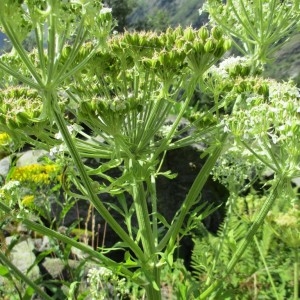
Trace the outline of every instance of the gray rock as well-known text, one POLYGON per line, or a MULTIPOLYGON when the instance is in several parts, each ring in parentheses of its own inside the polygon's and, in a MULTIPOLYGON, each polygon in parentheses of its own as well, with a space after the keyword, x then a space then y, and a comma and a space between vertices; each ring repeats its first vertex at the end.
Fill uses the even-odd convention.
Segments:
POLYGON ((10 157, 8 156, 0 160, 0 176, 6 177, 9 171, 10 165, 10 157))
MULTIPOLYGON (((16 244, 13 248, 10 253, 10 258, 12 263, 22 272, 27 275, 30 279, 35 280, 40 276, 40 272, 38 266, 34 266, 27 274, 27 270, 32 266, 35 261, 36 257, 33 252, 34 246, 33 240, 30 238, 26 238, 26 239, 16 244)), ((6 237, 5 241, 8 246, 12 241, 13 237, 6 237)))
POLYGON ((21 153, 17 161, 16 166, 21 167, 19 166, 24 166, 38 163, 39 158, 48 153, 47 151, 43 150, 30 150, 23 153, 21 153))

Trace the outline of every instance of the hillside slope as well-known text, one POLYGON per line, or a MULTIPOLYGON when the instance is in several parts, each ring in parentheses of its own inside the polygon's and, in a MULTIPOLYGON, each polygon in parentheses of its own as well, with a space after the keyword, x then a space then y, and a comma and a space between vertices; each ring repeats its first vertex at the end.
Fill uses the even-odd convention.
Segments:
MULTIPOLYGON (((167 28, 169 26, 174 27, 180 24, 184 27, 191 25, 194 27, 199 27, 207 22, 207 15, 203 15, 199 16, 199 8, 201 8, 205 0, 139 0, 135 9, 128 17, 128 22, 132 27, 136 27, 139 29, 149 29, 149 26, 144 28, 141 24, 150 20, 151 25, 160 30, 167 28)), ((284 79, 284 80, 293 79, 300 87, 300 33, 290 39, 274 56, 274 61, 269 64, 266 69, 265 75, 279 80, 284 79)))
POLYGON ((275 60, 268 66, 266 70, 265 75, 276 79, 282 79, 286 80, 291 79, 300 87, 300 33, 298 33, 289 40, 275 55, 275 60))
POLYGON ((191 25, 194 27, 199 27, 204 24, 206 20, 205 16, 199 16, 199 9, 202 7, 204 0, 187 0, 189 1, 181 0, 141 0, 137 2, 137 5, 133 12, 129 15, 128 19, 129 23, 133 25, 144 21, 149 18, 157 18, 158 14, 162 18, 161 22, 163 23, 167 21, 168 25, 173 27, 178 25, 187 26, 191 25))

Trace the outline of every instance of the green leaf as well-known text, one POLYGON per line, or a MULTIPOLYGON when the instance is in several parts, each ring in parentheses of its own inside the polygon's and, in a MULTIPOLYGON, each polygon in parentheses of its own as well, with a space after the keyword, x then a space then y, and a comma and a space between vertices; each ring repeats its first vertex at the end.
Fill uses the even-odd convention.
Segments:
POLYGON ((161 175, 169 179, 173 179, 177 177, 178 174, 176 173, 171 173, 171 171, 168 171, 164 172, 160 172, 155 175, 161 175))
POLYGON ((2 265, 0 265, 0 276, 7 277, 5 276, 9 275, 9 271, 10 272, 8 268, 2 265))
POLYGON ((31 286, 28 286, 26 290, 24 296, 23 294, 22 300, 31 300, 33 295, 34 295, 35 291, 31 286))
POLYGON ((129 267, 137 267, 138 265, 138 263, 136 261, 132 260, 132 258, 129 251, 126 251, 124 255, 124 258, 125 262, 124 266, 129 267))

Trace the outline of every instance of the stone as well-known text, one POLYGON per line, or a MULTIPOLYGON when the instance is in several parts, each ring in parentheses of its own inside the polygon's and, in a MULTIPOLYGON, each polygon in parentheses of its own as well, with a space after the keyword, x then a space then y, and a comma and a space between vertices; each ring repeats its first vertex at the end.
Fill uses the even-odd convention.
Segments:
MULTIPOLYGON (((40 276, 40 273, 39 268, 36 264, 27 274, 28 269, 34 264, 36 257, 34 253, 33 254, 34 244, 32 238, 29 237, 19 242, 15 245, 13 247, 9 255, 10 255, 11 262, 23 273, 27 275, 30 279, 35 280, 40 276)), ((14 239, 13 235, 5 238, 6 243, 7 247, 14 239)))
POLYGON ((6 178, 7 175, 9 171, 10 167, 10 165, 11 161, 9 156, 6 156, 6 157, 0 160, 0 176, 3 176, 1 177, 6 178))
POLYGON ((30 150, 20 154, 16 164, 17 167, 29 165, 38 163, 39 158, 40 158, 48 153, 47 151, 43 150, 30 150))

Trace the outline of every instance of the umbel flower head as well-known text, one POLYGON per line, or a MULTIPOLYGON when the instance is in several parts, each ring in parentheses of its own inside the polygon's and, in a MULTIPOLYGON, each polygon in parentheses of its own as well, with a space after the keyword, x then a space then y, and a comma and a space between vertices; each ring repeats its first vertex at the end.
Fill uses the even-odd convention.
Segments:
POLYGON ((37 24, 43 24, 48 22, 48 17, 52 14, 58 21, 56 24, 56 29, 58 34, 68 31, 67 33, 70 37, 76 33, 77 24, 81 21, 87 31, 93 36, 101 40, 106 38, 112 26, 112 19, 111 10, 103 7, 102 1, 98 0, 90 1, 82 1, 74 0, 62 1, 40 0, 0 0, 0 28, 2 32, 5 32, 13 22, 14 28, 18 38, 21 42, 24 40, 32 29, 36 27, 37 24))
MULTIPOLYGON (((181 80, 184 75, 189 74, 198 78, 230 48, 230 42, 219 28, 215 27, 210 31, 205 26, 197 30, 190 27, 185 29, 178 27, 174 29, 169 28, 166 32, 158 34, 153 32, 126 32, 122 35, 113 36, 108 42, 107 50, 98 52, 71 83, 78 94, 87 94, 86 87, 89 86, 89 90, 87 100, 83 99, 79 110, 86 116, 93 111, 99 114, 102 110, 106 116, 109 111, 116 114, 126 113, 130 110, 144 107, 145 103, 141 102, 146 95, 145 91, 150 87, 154 90, 162 90, 162 85, 168 90, 170 86, 178 86, 177 82, 181 80), (99 84, 100 79, 106 88, 99 84)), ((85 44, 80 51, 81 59, 87 56, 92 50, 89 44, 85 44)))
POLYGON ((42 110, 42 100, 37 91, 23 87, 19 86, 17 87, 13 87, 2 90, 0 97, 0 124, 5 127, 11 130, 14 130, 19 128, 23 128, 27 126, 32 126, 37 120, 42 110))
POLYGON ((224 128, 231 133, 235 140, 237 147, 241 149, 241 154, 245 149, 245 147, 269 168, 278 173, 283 173, 290 178, 299 176, 300 138, 300 120, 299 115, 300 97, 298 88, 292 82, 286 82, 280 83, 273 80, 268 80, 255 78, 255 80, 250 78, 236 83, 236 101, 233 108, 232 113, 224 116, 224 128))
POLYGON ((199 12, 207 11, 212 22, 221 26, 232 38, 239 51, 256 59, 263 63, 271 59, 273 54, 283 43, 287 41, 289 37, 292 33, 296 32, 299 27, 299 23, 300 5, 298 0, 287 0, 283 1, 279 0, 250 1, 246 0, 230 0, 226 1, 218 0, 209 0, 204 3, 203 9, 199 12))

